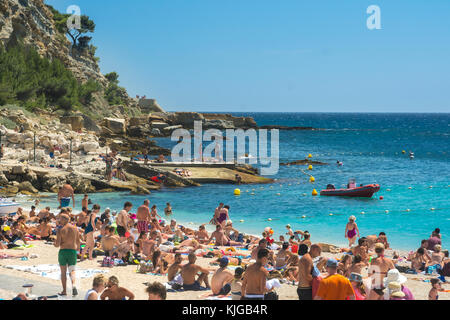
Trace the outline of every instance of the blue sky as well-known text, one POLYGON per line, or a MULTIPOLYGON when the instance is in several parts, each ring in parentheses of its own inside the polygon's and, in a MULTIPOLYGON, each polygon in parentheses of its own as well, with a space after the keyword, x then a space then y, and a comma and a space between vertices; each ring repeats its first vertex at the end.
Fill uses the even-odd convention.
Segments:
POLYGON ((119 72, 121 85, 133 96, 137 94, 157 99, 164 108, 169 111, 306 112, 450 112, 450 0, 421 1, 391 0, 341 0, 283 0, 279 1, 253 0, 68 0, 46 0, 63 13, 69 5, 75 4, 95 21, 97 27, 93 37, 103 74, 113 71, 119 72), (381 8, 381 30, 369 30, 366 26, 368 6, 375 4, 381 8))

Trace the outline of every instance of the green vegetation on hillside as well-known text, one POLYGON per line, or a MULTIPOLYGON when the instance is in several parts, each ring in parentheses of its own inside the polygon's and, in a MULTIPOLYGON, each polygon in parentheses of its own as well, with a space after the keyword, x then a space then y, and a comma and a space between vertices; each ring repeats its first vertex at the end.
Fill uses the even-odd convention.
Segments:
POLYGON ((38 108, 45 109, 51 106, 68 111, 79 106, 89 104, 93 93, 101 90, 100 84, 95 81, 90 80, 84 84, 80 84, 75 78, 70 70, 66 69, 62 62, 57 59, 50 60, 43 58, 33 49, 20 44, 13 47, 4 48, 0 45, 0 105, 14 103, 32 111, 38 108))
POLYGON ((105 91, 105 97, 109 104, 110 105, 121 105, 125 104, 125 103, 124 99, 127 97, 127 93, 125 88, 119 86, 119 79, 118 81, 119 76, 116 72, 112 72, 105 75, 109 82, 109 84, 105 91))

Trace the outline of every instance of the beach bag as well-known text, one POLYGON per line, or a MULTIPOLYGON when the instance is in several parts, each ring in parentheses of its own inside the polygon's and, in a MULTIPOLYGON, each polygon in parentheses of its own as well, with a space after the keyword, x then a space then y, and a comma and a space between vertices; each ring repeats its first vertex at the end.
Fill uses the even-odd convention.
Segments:
POLYGON ((112 267, 114 266, 114 262, 112 258, 110 257, 104 257, 103 261, 102 262, 102 267, 112 267))

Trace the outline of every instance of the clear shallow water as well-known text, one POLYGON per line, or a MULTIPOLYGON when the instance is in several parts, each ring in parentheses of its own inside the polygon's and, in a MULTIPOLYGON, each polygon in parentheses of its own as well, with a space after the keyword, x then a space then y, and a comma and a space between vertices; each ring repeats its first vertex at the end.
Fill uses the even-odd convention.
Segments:
MULTIPOLYGON (((166 202, 171 202, 177 220, 186 223, 208 223, 217 204, 223 201, 231 206, 230 215, 236 227, 250 233, 260 234, 264 227, 270 226, 274 229, 276 237, 285 233, 285 226, 288 222, 295 228, 312 232, 312 241, 325 241, 344 245, 348 243, 344 236, 345 223, 350 215, 355 214, 361 235, 376 234, 385 231, 391 244, 396 249, 413 249, 437 227, 442 229, 444 248, 448 243, 445 236, 450 233, 450 114, 331 114, 309 113, 235 113, 234 115, 252 116, 261 125, 308 126, 325 129, 320 131, 280 131, 280 162, 304 159, 311 152, 314 160, 330 163, 326 166, 314 166, 312 173, 316 180, 315 184, 310 184, 307 177, 301 171, 305 166, 281 166, 275 184, 241 186, 241 197, 233 196, 234 185, 204 185, 198 188, 168 189, 152 193, 149 197, 152 203, 157 205, 161 215, 166 202), (356 178, 358 183, 379 183, 382 189, 372 199, 351 199, 335 197, 314 197, 310 195, 314 187, 318 192, 331 182, 337 187, 346 184, 350 177, 356 178), (401 154, 402 150, 415 152, 415 160, 409 160, 408 155, 401 154), (343 167, 336 167, 336 159, 345 162, 343 167)), ((105 208, 120 209, 125 200, 131 200, 136 208, 146 197, 116 193, 91 195, 92 200, 105 208)), ((158 140, 161 146, 170 147, 175 144, 166 138, 158 140)), ((41 202, 54 201, 53 197, 41 202)), ((78 196, 78 206, 82 202, 78 196)))

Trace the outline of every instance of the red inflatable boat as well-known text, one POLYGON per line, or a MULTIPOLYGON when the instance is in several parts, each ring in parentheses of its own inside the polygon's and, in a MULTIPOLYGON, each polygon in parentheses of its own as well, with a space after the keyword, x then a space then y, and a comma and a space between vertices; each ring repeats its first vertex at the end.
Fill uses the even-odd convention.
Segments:
POLYGON ((320 194, 322 196, 336 196, 357 197, 368 197, 368 198, 372 197, 374 193, 378 192, 380 190, 380 186, 377 184, 372 184, 356 187, 356 183, 349 183, 348 188, 346 189, 335 189, 333 185, 328 185, 326 189, 321 191, 320 194))

